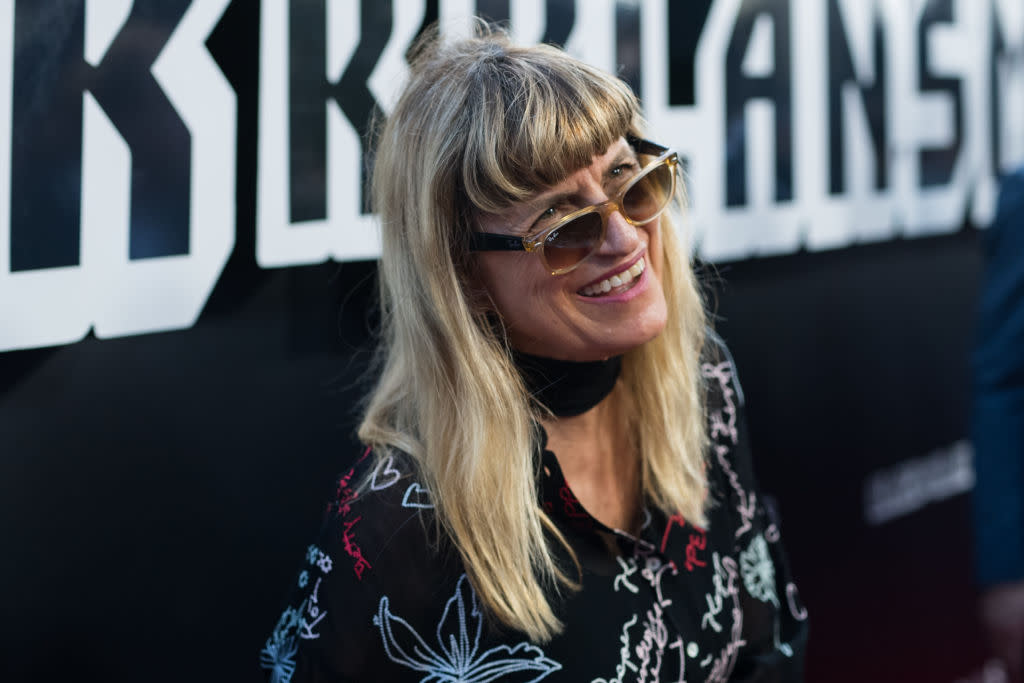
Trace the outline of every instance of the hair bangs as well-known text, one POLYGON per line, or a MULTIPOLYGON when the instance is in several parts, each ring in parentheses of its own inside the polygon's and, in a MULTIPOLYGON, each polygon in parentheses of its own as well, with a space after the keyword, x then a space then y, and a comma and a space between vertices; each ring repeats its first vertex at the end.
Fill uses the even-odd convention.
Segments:
POLYGON ((641 128, 639 105, 635 96, 623 81, 576 60, 571 60, 553 47, 522 49, 504 45, 502 52, 476 65, 473 75, 475 92, 467 103, 467 117, 470 129, 462 167, 463 185, 468 202, 477 210, 497 212, 563 180, 573 172, 590 164, 595 156, 603 154, 617 138, 641 128))

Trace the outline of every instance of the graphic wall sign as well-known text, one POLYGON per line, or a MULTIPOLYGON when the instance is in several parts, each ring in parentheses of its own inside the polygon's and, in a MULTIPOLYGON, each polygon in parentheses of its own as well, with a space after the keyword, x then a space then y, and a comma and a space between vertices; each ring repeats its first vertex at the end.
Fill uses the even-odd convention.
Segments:
POLYGON ((0 351, 74 342, 93 329, 99 338, 181 328, 194 324, 235 243, 235 144, 257 144, 258 178, 256 204, 256 259, 267 268, 375 258, 380 239, 364 193, 370 157, 364 138, 371 116, 386 116, 407 74, 406 52, 423 26, 437 15, 446 34, 465 32, 474 13, 506 21, 519 42, 549 41, 630 81, 644 101, 651 137, 677 148, 686 159, 691 237, 700 256, 716 262, 952 232, 968 218, 983 226, 991 219, 998 174, 1024 161, 1024 6, 1017 0, 706 0, 702 2, 571 0, 264 0, 260 5, 258 139, 236 142, 235 97, 204 45, 229 0, 70 0, 53 4, 17 0, 0 6, 0 351))
POLYGON ((236 97, 204 45, 229 0, 164 1, 80 0, 60 3, 0 2, 0 351, 75 342, 92 330, 101 338, 188 327, 195 322, 233 247, 235 235, 236 97))

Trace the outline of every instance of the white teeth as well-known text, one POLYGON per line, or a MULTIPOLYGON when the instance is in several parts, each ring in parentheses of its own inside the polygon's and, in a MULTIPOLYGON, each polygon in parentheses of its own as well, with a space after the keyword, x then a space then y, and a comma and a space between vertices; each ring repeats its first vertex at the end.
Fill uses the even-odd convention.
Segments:
POLYGON ((641 258, 629 268, 598 283, 589 286, 583 289, 580 293, 586 296, 595 296, 603 293, 607 293, 612 289, 628 284, 638 277, 645 269, 645 260, 641 258))

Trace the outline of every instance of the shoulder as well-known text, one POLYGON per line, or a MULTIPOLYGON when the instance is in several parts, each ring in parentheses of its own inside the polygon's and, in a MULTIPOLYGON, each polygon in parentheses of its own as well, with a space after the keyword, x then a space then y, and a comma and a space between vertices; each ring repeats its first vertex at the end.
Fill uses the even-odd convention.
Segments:
POLYGON ((716 335, 710 335, 702 364, 702 374, 706 383, 709 446, 707 470, 711 505, 709 512, 708 544, 730 556, 731 572, 737 580, 737 589, 744 595, 745 615, 753 623, 772 624, 771 628, 756 629, 747 633, 748 652, 766 669, 784 671, 795 679, 803 679, 799 672, 806 640, 806 613, 791 575, 782 541, 777 511, 760 491, 756 480, 744 413, 745 401, 734 360, 725 343, 716 335))
POLYGON ((705 383, 710 410, 731 403, 739 408, 745 405, 745 396, 739 380, 736 365, 731 352, 723 339, 713 330, 709 328, 706 334, 706 341, 701 354, 701 373, 705 383))
MULTIPOLYGON (((353 566, 353 572, 358 576, 373 569, 368 557, 350 542, 358 534, 368 546, 365 550, 378 557, 396 549, 396 541, 426 541, 423 531, 425 524, 432 521, 433 505, 426 490, 420 483, 414 463, 409 457, 399 452, 379 453, 367 448, 357 462, 339 477, 332 497, 326 505, 324 516, 324 530, 334 542, 335 549, 348 556, 353 566), (420 522, 411 529, 406 529, 414 522, 420 522)), ((398 548, 403 554, 410 550, 410 546, 399 543, 398 548)))
POLYGON ((702 359, 701 370, 705 385, 708 439, 707 467, 709 491, 713 508, 717 506, 736 513, 728 523, 736 526, 736 536, 750 530, 758 501, 757 488, 745 417, 745 398, 733 358, 724 341, 715 333, 709 332, 702 359))
POLYGON ((432 512, 433 506, 415 474, 412 460, 401 454, 376 454, 368 449, 338 479, 326 507, 318 539, 307 547, 288 604, 261 652, 261 665, 272 674, 292 671, 292 676, 276 679, 294 681, 319 680, 323 677, 358 677, 378 665, 382 652, 378 612, 391 601, 409 605, 410 611, 427 610, 440 599, 436 594, 459 577, 459 560, 438 541, 432 512))
POLYGON ((457 555, 438 527, 434 513, 434 505, 413 461, 409 456, 397 451, 382 453, 367 449, 355 464, 339 477, 333 495, 326 505, 320 536, 320 546, 332 558, 333 564, 348 578, 347 585, 367 595, 395 592, 422 595, 423 582, 435 580, 458 569, 457 555))
POLYGON ((746 445, 745 423, 744 416, 745 398, 732 355, 725 343, 717 334, 709 330, 706 343, 701 358, 700 370, 705 387, 705 405, 712 469, 725 455, 732 461, 738 456, 750 457, 746 445))

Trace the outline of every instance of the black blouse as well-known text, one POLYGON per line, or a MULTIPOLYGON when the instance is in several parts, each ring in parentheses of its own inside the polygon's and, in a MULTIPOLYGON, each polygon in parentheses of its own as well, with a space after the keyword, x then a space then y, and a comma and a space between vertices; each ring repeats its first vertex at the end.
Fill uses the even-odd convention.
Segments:
POLYGON ((547 643, 532 643, 525 635, 487 620, 455 551, 433 538, 432 504, 408 463, 392 457, 375 466, 369 451, 339 481, 317 544, 310 545, 292 598, 259 655, 272 683, 347 681, 417 681, 435 683, 508 681, 595 682, 801 681, 806 634, 806 613, 787 568, 777 526, 756 491, 733 365, 726 361, 702 365, 709 389, 710 450, 708 468, 711 505, 707 529, 649 507, 639 536, 609 528, 592 517, 579 503, 551 451, 542 446, 539 494, 545 509, 573 547, 583 567, 582 589, 553 600, 565 631, 547 643), (354 486, 369 474, 370 486, 358 493, 354 486))

